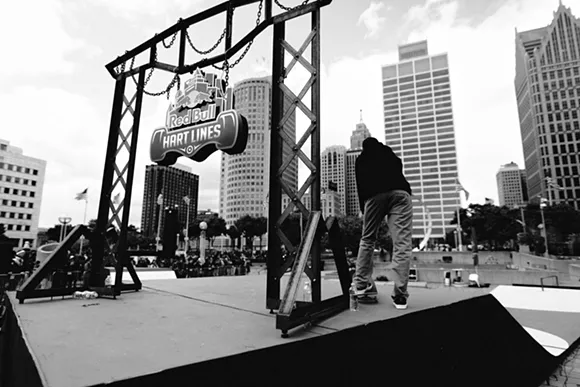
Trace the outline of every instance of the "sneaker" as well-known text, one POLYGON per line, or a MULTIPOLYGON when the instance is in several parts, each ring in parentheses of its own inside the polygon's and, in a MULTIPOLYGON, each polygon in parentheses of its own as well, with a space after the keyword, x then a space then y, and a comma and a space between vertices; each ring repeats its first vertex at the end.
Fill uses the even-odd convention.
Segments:
POLYGON ((407 309, 407 301, 405 297, 401 296, 395 296, 397 297, 392 297, 393 299, 393 305, 394 305, 396 309, 402 310, 407 309))
POLYGON ((376 288, 375 288, 373 283, 369 283, 367 286, 361 289, 355 287, 353 292, 355 296, 359 297, 364 296, 376 296, 377 292, 376 288))

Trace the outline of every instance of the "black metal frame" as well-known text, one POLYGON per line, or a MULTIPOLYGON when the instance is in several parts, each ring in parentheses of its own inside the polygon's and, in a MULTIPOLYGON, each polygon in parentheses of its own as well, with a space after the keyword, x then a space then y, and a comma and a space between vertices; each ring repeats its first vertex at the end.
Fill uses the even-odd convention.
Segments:
POLYGON ((82 236, 89 236, 89 230, 83 225, 78 225, 69 233, 57 249, 54 250, 42 263, 39 267, 22 285, 16 292, 16 297, 21 305, 27 299, 49 297, 66 296, 71 295, 76 291, 85 289, 79 288, 40 289, 36 288, 44 278, 60 265, 64 265, 68 258, 66 254, 68 249, 82 236))
MULTIPOLYGON (((343 295, 322 301, 321 293, 321 236, 325 230, 320 212, 320 38, 320 7, 311 12, 311 31, 299 49, 293 48, 285 39, 285 23, 275 24, 274 29, 272 76, 272 124, 270 142, 270 187, 268 243, 267 274, 267 296, 266 305, 271 311, 278 310, 277 319, 277 329, 282 330, 282 337, 287 337, 290 329, 306 323, 312 323, 340 312, 348 307, 348 291, 350 281, 344 248, 335 249, 334 256, 341 273, 340 278, 343 289, 343 295), (283 232, 282 225, 296 207, 309 220, 304 232, 300 246, 294 246, 283 232), (283 172, 298 157, 310 169, 310 175, 296 193, 283 180, 283 172), (286 121, 295 111, 297 107, 310 119, 310 125, 298 142, 288 136, 282 129, 286 121), (310 78, 297 96, 283 83, 297 62, 310 73, 310 78), (312 303, 296 302, 296 296, 302 273, 307 274, 312 286, 312 303), (283 299, 280 299, 281 279, 288 267, 293 264, 293 269, 283 299), (294 258, 281 265, 281 249, 282 243, 294 258), (309 187, 311 194, 311 213, 301 201, 309 187), (311 143, 311 159, 307 157, 301 149, 310 137, 311 143), (285 160, 282 150, 285 143, 292 148, 292 154, 285 160), (301 101, 309 90, 311 91, 311 109, 301 101), (291 199, 289 205, 283 209, 281 199, 283 192, 291 199), (311 64, 303 55, 310 44, 311 50, 311 64), (286 68, 284 63, 286 50, 293 58, 286 68), (284 111, 284 98, 290 98, 292 105, 284 111), (311 267, 307 266, 307 259, 311 256, 311 267)), ((327 228, 336 246, 340 242, 334 237, 339 234, 338 223, 331 218, 327 228)))
MULTIPOLYGON (((350 282, 344 249, 336 247, 340 244, 338 223, 330 218, 327 227, 334 243, 334 250, 344 295, 325 301, 321 300, 321 235, 325 231, 320 213, 320 8, 330 4, 333 0, 319 0, 306 3, 272 16, 272 0, 230 0, 188 18, 184 19, 106 65, 107 70, 116 81, 96 230, 96 237, 92 238, 93 268, 102 267, 107 230, 113 225, 121 232, 115 250, 117 257, 116 278, 113 296, 125 290, 140 290, 142 286, 127 252, 127 231, 134 173, 136 149, 144 89, 148 79, 147 70, 158 69, 179 75, 224 62, 224 70, 228 70, 228 60, 270 25, 274 25, 272 83, 272 114, 270 179, 269 240, 266 308, 273 310, 280 308, 280 281, 283 274, 281 263, 281 243, 294 253, 296 249, 285 236, 280 227, 296 206, 310 220, 300 248, 300 259, 286 263, 285 268, 294 263, 292 278, 299 278, 304 270, 312 282, 312 304, 296 303, 290 291, 299 285, 294 281, 283 301, 284 308, 278 316, 277 325, 286 335, 288 330, 298 325, 339 312, 348 306, 348 289, 350 282), (225 12, 227 13, 225 31, 225 49, 223 53, 189 64, 185 62, 187 30, 190 26, 225 12), (265 5, 265 16, 260 23, 236 44, 232 45, 233 12, 236 8, 260 2, 265 5), (285 25, 287 21, 307 14, 311 14, 311 31, 298 51, 285 41, 285 25), (282 181, 282 174, 295 158, 300 158, 312 172, 303 185, 296 193, 282 181), (300 108, 312 122, 298 143, 288 137, 281 129, 296 107, 300 108), (295 95, 283 82, 297 62, 310 72, 310 78, 299 94, 295 95), (179 33, 177 64, 162 63, 157 60, 157 45, 168 38, 176 39, 179 33), (301 201, 308 187, 311 189, 311 214, 301 201), (291 157, 285 161, 282 151, 284 141, 294 149, 291 157), (281 196, 284 191, 293 201, 282 213, 281 196), (135 58, 148 51, 149 60, 133 68, 135 58), (301 147, 311 137, 311 160, 302 152, 301 147), (128 268, 134 284, 122 284, 123 269, 128 268), (302 99, 311 89, 311 109, 307 108, 302 99), (293 103, 288 110, 284 111, 284 96, 291 98, 293 103), (122 165, 118 157, 121 152, 128 152, 128 161, 122 165), (311 46, 311 63, 302 56, 309 45, 311 46), (289 65, 284 67, 284 57, 286 50, 293 58, 289 65), (127 96, 127 79, 133 79, 129 83, 136 88, 127 96), (132 119, 127 130, 121 126, 123 119, 132 119), (115 191, 124 196, 119 202, 114 199, 115 191), (310 254, 312 266, 308 267, 305 262, 310 254), (124 68, 129 61, 130 69, 124 68)), ((58 264, 58 257, 82 235, 88 231, 80 225, 65 240, 61 245, 27 281, 18 293, 20 300, 39 296, 64 295, 65 290, 38 291, 33 289, 53 266, 58 264)), ((92 288, 104 292, 98 270, 92 270, 89 282, 92 288)))
MULTIPOLYGON (((346 258, 345 249, 338 221, 335 217, 329 217, 324 225, 320 211, 311 211, 303 238, 297 251, 289 281, 278 311, 276 321, 276 328, 282 330, 282 338, 287 338, 289 330, 305 324, 312 324, 337 314, 348 308, 349 302, 349 290, 351 282, 351 276, 346 258), (310 302, 295 301, 300 284, 301 274, 306 273, 309 278, 317 278, 313 269, 307 266, 307 262, 312 244, 315 240, 319 241, 324 232, 328 232, 329 240, 332 250, 341 286, 342 294, 329 299, 316 301, 310 302)), ((314 262, 314 254, 311 258, 314 262)))

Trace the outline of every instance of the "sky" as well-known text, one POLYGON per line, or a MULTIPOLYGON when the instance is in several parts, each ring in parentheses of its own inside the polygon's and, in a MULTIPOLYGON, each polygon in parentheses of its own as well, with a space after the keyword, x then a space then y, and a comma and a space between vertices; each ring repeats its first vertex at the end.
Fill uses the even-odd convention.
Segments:
MULTIPOLYGON (((453 105, 460 180, 470 194, 469 203, 483 203, 486 197, 497 200, 496 172, 503 163, 516 162, 523 168, 523 156, 514 87, 515 63, 515 32, 549 25, 560 0, 335 0, 321 11, 321 149, 331 145, 349 145, 349 138, 361 115, 373 135, 384 142, 381 77, 381 66, 397 62, 397 46, 401 44, 427 39, 430 55, 447 52, 449 56, 453 105)), ((115 82, 105 69, 106 64, 172 25, 180 18, 186 18, 222 2, 213 0, 20 0, 0 2, 0 35, 5 37, 0 65, 0 137, 23 149, 25 155, 47 160, 47 166, 39 226, 51 228, 63 214, 72 217, 72 224, 83 223, 84 202, 73 200, 76 194, 88 187, 87 219, 96 219, 115 82)), ((130 223, 140 226, 145 167, 149 163, 149 141, 154 130, 162 126, 169 102, 165 96, 153 97, 146 96, 143 103, 131 208, 130 223)), ((272 30, 268 29, 256 38, 248 53, 230 73, 230 86, 245 78, 267 75, 271 70, 272 30)), ((220 154, 216 152, 202 164, 182 158, 177 162, 191 167, 200 177, 199 209, 218 210, 220 154)), ((226 23, 221 15, 188 29, 193 45, 205 51, 216 42, 226 23)), ((235 11, 233 41, 238 41, 254 27, 258 6, 254 4, 235 11)), ((287 23, 286 38, 293 47, 299 48, 310 30, 310 18, 304 17, 287 23)), ((163 91, 171 79, 171 74, 155 70, 145 90, 152 92, 163 91)), ((309 77, 298 64, 286 82, 296 94, 309 77)), ((168 63, 176 62, 176 50, 159 47, 159 60, 168 63)), ((297 113, 297 134, 301 135, 308 126, 304 114, 297 113)), ((564 4, 580 17, 580 0, 563 0, 564 4)), ((185 62, 191 63, 202 57, 189 48, 185 62)), ((283 5, 296 6, 301 0, 280 0, 283 5)), ((308 175, 302 165, 298 176, 301 183, 308 175)), ((223 53, 223 43, 214 53, 223 53)), ((274 5, 274 14, 282 11, 274 5)))

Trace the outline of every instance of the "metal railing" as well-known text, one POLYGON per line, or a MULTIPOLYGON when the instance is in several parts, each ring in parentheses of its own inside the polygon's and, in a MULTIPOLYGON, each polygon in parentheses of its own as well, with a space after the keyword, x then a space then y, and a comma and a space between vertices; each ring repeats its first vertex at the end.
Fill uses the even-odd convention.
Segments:
POLYGON ((557 275, 553 275, 544 277, 540 278, 541 282, 542 291, 544 291, 544 279, 555 278, 556 280, 556 286, 559 287, 559 280, 557 275))

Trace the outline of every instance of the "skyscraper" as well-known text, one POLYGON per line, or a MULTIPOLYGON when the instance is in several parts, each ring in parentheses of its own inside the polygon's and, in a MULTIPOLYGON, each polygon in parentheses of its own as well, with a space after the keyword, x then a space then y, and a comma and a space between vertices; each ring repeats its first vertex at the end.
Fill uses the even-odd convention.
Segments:
POLYGON ((498 190, 499 204, 501 206, 513 207, 517 205, 521 205, 527 201, 527 196, 525 182, 525 170, 520 170, 517 164, 513 162, 502 166, 496 174, 496 178, 498 190))
MULTIPOLYGON (((228 155, 222 152, 221 159, 219 209, 220 216, 225 220, 227 225, 231 225, 238 219, 246 215, 256 216, 267 216, 268 208, 270 145, 271 111, 272 106, 271 93, 271 77, 248 79, 240 82, 234 87, 235 109, 247 118, 249 129, 248 143, 245 151, 239 155, 228 155)), ((298 188, 298 160, 294 159, 283 173, 283 181, 295 192, 298 188)), ((295 141, 296 135, 295 113, 293 113, 283 125, 283 129, 290 138, 295 141)), ((285 141, 283 147, 284 161, 292 154, 292 149, 285 141)), ((285 97, 285 111, 291 104, 290 99, 285 97)))
MULTIPOLYGON (((191 168, 176 163, 174 166, 168 167, 156 165, 150 165, 146 166, 143 202, 141 224, 141 231, 145 236, 150 237, 156 236, 158 227, 159 217, 159 211, 158 198, 161 193, 163 196, 163 210, 166 208, 178 208, 179 222, 183 229, 187 223, 187 203, 183 200, 186 196, 190 199, 189 204, 189 223, 191 224, 195 218, 198 210, 199 176, 191 172, 191 168)), ((161 216, 161 238, 163 233, 165 217, 161 216)))
POLYGON ((355 216, 359 214, 360 210, 360 207, 356 182, 356 172, 355 168, 356 164, 356 160, 362 151, 362 144, 365 139, 371 136, 370 132, 362 119, 362 110, 361 112, 361 119, 352 133, 350 140, 351 148, 346 153, 346 166, 345 187, 346 209, 346 214, 355 216))
POLYGON ((334 189, 333 185, 336 185, 336 191, 338 192, 340 200, 340 210, 342 214, 346 214, 346 198, 345 194, 346 176, 346 147, 338 145, 334 145, 326 148, 321 154, 321 189, 334 189))
POLYGON ((46 161, 24 155, 22 149, 10 145, 8 141, 0 139, 0 179, 1 183, 0 194, 0 224, 4 225, 7 237, 18 241, 18 247, 23 247, 27 241, 32 248, 36 247, 36 242, 46 166, 46 161))
POLYGON ((350 215, 355 216, 359 214, 360 210, 360 206, 356 181, 356 160, 363 150, 359 149, 349 149, 346 153, 346 177, 345 179, 346 215, 350 215))
MULTIPOLYGON (((450 223, 460 202, 459 194, 456 190, 458 171, 450 83, 449 65, 447 53, 429 56, 427 41, 423 41, 399 46, 399 63, 382 66, 383 96, 385 131, 385 141, 402 160, 405 174, 413 190, 413 195, 422 199, 432 216, 433 221, 432 238, 443 238, 445 233, 455 228, 450 223)), ((428 219, 418 201, 414 201, 413 238, 424 238, 427 229, 428 219)))
POLYGON ((580 121, 579 117, 580 101, 580 20, 573 16, 571 11, 560 3, 550 25, 529 31, 516 32, 516 67, 515 86, 520 122, 520 126, 527 178, 528 193, 531 201, 539 196, 552 199, 552 203, 567 203, 580 210, 580 177, 579 172, 580 156, 580 121), (547 183, 547 177, 551 177, 562 190, 551 188, 547 183))
POLYGON ((356 125, 355 129, 352 133, 350 139, 350 150, 358 149, 362 149, 362 144, 365 139, 371 136, 370 132, 366 125, 363 121, 362 116, 362 109, 361 111, 360 122, 356 125))

